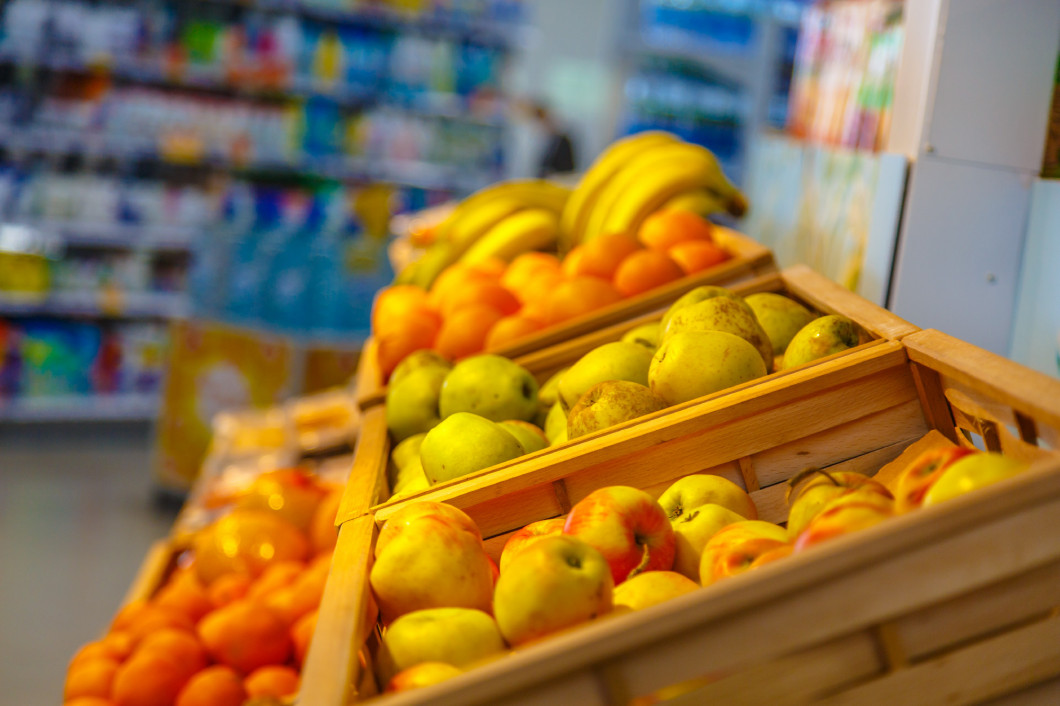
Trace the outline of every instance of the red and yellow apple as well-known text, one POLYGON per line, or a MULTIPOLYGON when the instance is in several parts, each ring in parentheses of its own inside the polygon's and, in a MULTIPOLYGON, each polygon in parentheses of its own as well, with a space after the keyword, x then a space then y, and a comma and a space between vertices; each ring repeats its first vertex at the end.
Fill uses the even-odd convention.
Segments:
POLYGON ((845 471, 825 471, 814 469, 797 476, 790 481, 793 489, 789 497, 789 515, 787 523, 789 539, 794 540, 806 527, 833 499, 857 489, 863 489, 873 491, 886 498, 892 498, 890 491, 881 483, 861 473, 845 471))
POLYGON ((668 570, 672 568, 675 550, 674 532, 664 510, 650 495, 638 489, 626 486, 609 486, 594 491, 573 506, 567 518, 563 533, 584 541, 601 553, 611 568, 612 577, 616 586, 635 572, 654 570, 668 570))
POLYGON ((395 693, 420 688, 444 681, 454 676, 461 674, 463 670, 450 664, 439 662, 422 662, 399 672, 391 678, 385 689, 386 693, 395 693))
POLYGON ((896 512, 901 513, 907 512, 920 506, 923 502, 924 496, 950 465, 967 455, 974 453, 972 449, 959 446, 946 446, 926 450, 914 459, 901 474, 896 482, 896 512))
POLYGON ((499 564, 500 571, 503 571, 510 561, 512 556, 529 546, 536 541, 544 537, 562 533, 566 522, 565 516, 557 518, 552 518, 531 523, 510 535, 501 552, 499 564))
POLYGON ((665 601, 671 598, 691 592, 700 587, 696 582, 679 573, 671 571, 650 571, 635 575, 614 589, 614 604, 616 609, 623 606, 633 610, 639 610, 665 601))
POLYGON ((614 586, 610 567, 600 552, 578 538, 562 534, 544 537, 516 554, 498 579, 493 600, 494 615, 503 637, 512 646, 523 645, 564 629, 599 617, 611 611, 614 586))
POLYGON ((1028 468, 1027 463, 993 452, 981 452, 965 456, 950 465, 926 493, 922 503, 925 507, 939 503, 1020 474, 1028 468))
POLYGON ((799 535, 794 544, 795 554, 810 547, 838 536, 862 530, 884 521, 895 514, 893 499, 882 496, 873 490, 863 489, 849 492, 830 501, 799 535))
POLYGON ((701 585, 707 586, 721 579, 747 571, 758 557, 788 543, 786 530, 778 525, 768 522, 756 520, 746 520, 728 525, 713 535, 704 548, 700 561, 699 571, 701 585))
POLYGON ((418 519, 425 516, 433 516, 455 528, 462 529, 474 535, 481 541, 481 534, 476 524, 468 515, 456 507, 443 503, 424 501, 409 504, 389 517, 380 531, 375 546, 375 554, 377 558, 388 544, 418 519))

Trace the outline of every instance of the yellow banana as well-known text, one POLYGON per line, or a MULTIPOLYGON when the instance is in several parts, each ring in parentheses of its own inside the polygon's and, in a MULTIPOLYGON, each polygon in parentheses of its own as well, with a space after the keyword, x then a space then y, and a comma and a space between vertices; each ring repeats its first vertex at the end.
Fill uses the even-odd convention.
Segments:
POLYGON ((691 212, 705 218, 711 214, 727 211, 725 203, 710 192, 703 190, 696 190, 679 194, 665 203, 660 210, 682 210, 691 212))
MULTIPOLYGON (((452 244, 445 242, 436 242, 429 248, 414 262, 409 266, 410 270, 409 283, 414 284, 426 290, 430 288, 433 282, 443 270, 458 259, 453 254, 452 244)), ((406 274, 402 271, 402 279, 406 274)))
POLYGON ((555 245, 558 229, 558 216, 548 209, 532 208, 523 210, 507 217, 493 227, 468 250, 461 259, 462 262, 472 264, 491 257, 496 257, 508 261, 525 252, 550 248, 555 245))
POLYGON ((629 136, 615 141, 599 156, 585 173, 572 193, 563 210, 560 221, 561 237, 560 250, 565 252, 581 242, 586 225, 597 198, 610 179, 629 161, 641 153, 656 146, 678 141, 677 137, 669 133, 661 131, 648 131, 629 136))
POLYGON ((437 237, 442 240, 453 240, 453 231, 463 219, 468 218, 476 211, 495 199, 511 199, 519 202, 525 207, 543 208, 553 211, 557 214, 561 212, 571 192, 570 188, 542 179, 520 179, 499 182, 475 192, 462 201, 438 228, 437 237))
POLYGON ((453 245, 458 256, 462 253, 495 225, 507 217, 524 208, 523 202, 518 199, 507 196, 498 196, 469 210, 449 228, 447 241, 453 245))

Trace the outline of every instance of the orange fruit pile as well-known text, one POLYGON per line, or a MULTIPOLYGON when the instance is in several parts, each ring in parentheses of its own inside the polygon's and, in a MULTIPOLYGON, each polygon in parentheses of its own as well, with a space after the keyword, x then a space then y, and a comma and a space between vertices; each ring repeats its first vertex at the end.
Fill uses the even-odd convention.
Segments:
POLYGON ((624 235, 605 235, 571 249, 561 263, 554 255, 538 252, 523 253, 508 263, 494 259, 470 265, 459 262, 445 269, 427 292, 413 285, 396 285, 380 291, 373 305, 372 328, 377 345, 379 368, 385 380, 404 357, 420 349, 433 349, 451 361, 497 349, 547 327, 553 326, 708 268, 730 257, 713 240, 710 222, 687 210, 662 210, 646 219, 636 238, 624 235))
MULTIPOLYGON (((237 556, 229 565, 214 558, 207 568, 196 550, 181 556, 177 567, 150 599, 131 602, 118 611, 105 637, 81 647, 69 664, 64 690, 64 703, 70 706, 238 706, 253 697, 284 698, 297 693, 300 673, 316 623, 317 611, 327 578, 333 549, 334 521, 341 491, 323 487, 310 475, 287 470, 269 474, 249 491, 243 504, 227 516, 253 512, 254 520, 227 528, 224 538, 231 546, 256 548, 255 562, 237 556), (271 492, 272 503, 262 502, 262 494, 271 492), (290 542, 294 542, 296 557, 291 559, 290 542)), ((213 525, 200 531, 202 535, 214 531, 213 525)))

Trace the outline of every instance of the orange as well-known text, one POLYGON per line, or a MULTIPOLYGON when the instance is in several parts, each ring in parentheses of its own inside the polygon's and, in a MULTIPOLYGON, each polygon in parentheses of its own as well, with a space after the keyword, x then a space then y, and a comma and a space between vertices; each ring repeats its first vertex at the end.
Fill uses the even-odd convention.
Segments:
POLYGON ((596 238, 580 246, 583 251, 581 256, 577 263, 571 267, 574 275, 588 275, 611 280, 622 261, 628 256, 643 248, 633 237, 623 234, 607 234, 596 238))
POLYGON ((126 659, 132 653, 135 643, 132 637, 128 632, 111 632, 106 635, 101 642, 114 654, 119 661, 126 659))
POLYGON ((504 316, 491 306, 484 304, 472 304, 456 311, 447 317, 434 348, 443 356, 451 360, 457 360, 483 351, 486 339, 493 326, 504 316))
POLYGON ((309 533, 310 541, 314 551, 318 554, 333 549, 337 541, 337 528, 335 522, 343 494, 343 489, 338 489, 329 493, 319 504, 312 520, 309 533))
POLYGON ((474 272, 498 279, 503 275, 508 266, 508 262, 498 257, 488 257, 469 265, 469 269, 474 272))
POLYGON ((540 324, 534 320, 518 314, 500 319, 490 331, 485 342, 485 350, 490 351, 495 350, 537 331, 541 328, 540 324))
POLYGON ((68 669, 72 670, 74 666, 82 662, 97 659, 107 659, 120 662, 128 656, 128 650, 123 654, 107 642, 105 637, 104 640, 94 641, 87 643, 78 649, 68 664, 68 669))
POLYGON ((418 350, 432 348, 442 325, 442 318, 432 311, 426 311, 414 318, 396 323, 385 332, 376 336, 378 364, 383 377, 387 378, 400 362, 411 353, 418 350))
POLYGON ((174 706, 241 706, 248 696, 239 674, 229 666, 216 665, 203 670, 190 679, 178 696, 174 706))
POLYGON ((121 607, 111 623, 110 627, 112 631, 121 631, 127 628, 137 616, 145 610, 148 604, 146 600, 139 599, 130 602, 121 607))
POLYGON ((256 599, 262 597, 271 592, 290 585, 307 569, 303 561, 281 561, 269 566, 251 586, 245 596, 250 599, 256 599))
POLYGON ((521 306, 518 299, 498 282, 492 281, 472 281, 451 292, 444 302, 442 310, 443 318, 443 329, 449 318, 457 311, 472 305, 488 305, 504 316, 515 313, 521 306))
POLYGON ((554 255, 538 252, 528 252, 517 256, 512 261, 501 278, 501 284, 516 295, 521 301, 520 292, 535 275, 539 270, 547 270, 559 272, 561 267, 559 260, 554 255))
POLYGON ((273 563, 285 561, 303 561, 309 556, 309 542, 304 533, 272 512, 261 510, 236 508, 196 534, 194 544, 197 571, 201 580, 208 584, 225 573, 238 572, 258 576, 273 563))
POLYGON ((97 697, 76 697, 74 698, 63 702, 63 706, 114 706, 114 702, 107 698, 97 697))
POLYGON ((687 275, 707 269, 728 259, 729 255, 712 241, 693 240, 680 243, 670 248, 667 253, 681 268, 687 275))
POLYGON ((567 252, 561 263, 561 270, 563 274, 569 278, 576 276, 581 266, 581 261, 585 253, 585 245, 578 245, 567 252))
POLYGON ((545 299, 545 318, 547 324, 553 325, 622 300, 622 294, 609 282, 595 277, 584 276, 571 279, 557 286, 545 299))
POLYGON ((241 573, 230 573, 221 576, 211 583, 208 589, 208 594, 212 604, 216 608, 227 604, 244 597, 253 581, 249 575, 241 573))
POLYGON ((169 658, 184 670, 185 674, 189 677, 207 666, 208 662, 205 650, 194 633, 176 629, 163 629, 144 638, 137 649, 136 655, 152 653, 169 658))
POLYGON ((427 292, 418 286, 412 285, 395 285, 380 290, 377 294, 373 303, 371 321, 373 332, 378 332, 391 321, 400 320, 424 309, 429 309, 427 292))
POLYGON ((151 604, 137 617, 129 627, 128 632, 132 639, 134 646, 139 645, 144 638, 155 632, 169 628, 190 631, 194 629, 194 621, 182 612, 166 607, 151 604))
POLYGON ((452 292, 457 291, 465 285, 475 281, 492 282, 499 282, 499 277, 474 269, 463 263, 456 263, 446 268, 435 280, 430 289, 428 296, 428 304, 436 310, 441 311, 444 307, 445 301, 452 292))
POLYGON ((68 672, 64 688, 64 699, 68 700, 78 697, 100 697, 105 698, 110 696, 114 678, 119 666, 119 661, 102 657, 84 659, 72 666, 68 672))
POLYGON ((203 618, 198 627, 199 636, 212 658, 245 674, 259 667, 271 664, 283 664, 291 656, 292 644, 286 625, 281 618, 259 603, 243 599, 216 610, 203 618))
POLYGON ((665 252, 676 244, 693 240, 712 240, 712 227, 710 222, 696 214, 686 210, 666 209, 650 215, 642 224, 637 234, 640 242, 650 249, 665 252))
POLYGON ((160 591, 154 600, 154 604, 164 608, 168 608, 187 616, 192 622, 196 622, 214 607, 205 588, 194 573, 184 572, 169 581, 160 591))
POLYGON ((179 693, 188 680, 188 676, 181 667, 171 660, 156 653, 146 653, 142 655, 136 654, 119 668, 115 676, 111 697, 116 706, 172 706, 179 693))
POLYGON ((295 659, 298 664, 302 664, 304 661, 315 630, 318 615, 318 611, 314 610, 298 619, 291 628, 290 633, 294 648, 295 659))
POLYGON ((533 271, 533 275, 516 294, 520 301, 524 304, 524 309, 518 313, 525 316, 527 307, 539 306, 542 301, 557 287, 569 278, 562 271, 543 268, 533 271))
POLYGON ((665 253, 652 250, 641 250, 627 257, 621 264, 615 274, 614 285, 625 297, 634 296, 680 278, 685 274, 678 264, 665 253))
POLYGON ((277 665, 259 668, 246 677, 244 684, 248 697, 269 697, 280 698, 296 694, 298 690, 300 681, 299 674, 290 667, 277 665))
POLYGON ((328 492, 318 484, 310 472, 302 468, 287 468, 265 472, 254 479, 237 502, 238 507, 271 510, 303 531, 308 530, 318 505, 328 492))
POLYGON ((263 598, 263 603, 284 619, 285 623, 291 625, 308 612, 316 610, 320 603, 329 572, 330 565, 323 565, 318 568, 305 571, 298 579, 289 585, 275 591, 263 598))

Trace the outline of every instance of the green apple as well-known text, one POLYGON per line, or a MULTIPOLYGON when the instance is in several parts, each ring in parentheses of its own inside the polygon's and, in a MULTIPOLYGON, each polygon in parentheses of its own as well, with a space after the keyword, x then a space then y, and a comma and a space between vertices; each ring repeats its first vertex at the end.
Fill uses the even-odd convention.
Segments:
POLYGON ((407 356, 396 366, 389 379, 389 385, 396 384, 408 374, 414 370, 425 367, 439 367, 447 370, 451 369, 453 364, 435 351, 430 349, 422 349, 413 352, 407 356))
POLYGON ((524 454, 524 450, 516 438, 504 426, 483 417, 468 412, 457 412, 447 417, 437 426, 428 433, 421 446, 421 460, 425 474, 432 485, 469 474, 512 459, 524 454))
POLYGON ((507 648, 494 619, 484 611, 467 608, 444 607, 410 611, 393 621, 383 633, 378 655, 380 676, 387 683, 395 674, 415 665, 427 662, 438 662, 460 667, 466 667, 487 658, 507 652, 507 648))
POLYGON ((863 333, 858 325, 847 317, 836 315, 827 315, 813 320, 796 333, 785 350, 781 368, 787 369, 855 347, 862 341, 863 333))
POLYGON ((658 347, 662 329, 658 321, 638 326, 625 333, 621 338, 622 341, 631 342, 644 346, 653 352, 658 347))
POLYGON ((744 300, 751 308, 772 344, 774 355, 782 355, 795 334, 814 319, 816 315, 801 304, 783 295, 771 292, 761 292, 746 296, 744 300))
POLYGON ((647 386, 623 380, 609 380, 594 385, 583 395, 571 410, 567 420, 567 431, 568 439, 572 439, 664 409, 666 405, 647 386))
POLYGON ((675 554, 673 570, 697 582, 700 577, 700 561, 702 552, 708 541, 721 529, 731 524, 749 519, 721 505, 714 503, 705 503, 673 520, 672 525, 675 535, 675 554))
POLYGON ((567 422, 568 416, 561 403, 557 401, 550 410, 547 416, 544 428, 545 434, 550 444, 555 444, 554 440, 562 434, 565 438, 567 431, 567 422))
POLYGON ((610 380, 623 380, 648 385, 648 371, 652 358, 652 352, 642 345, 625 341, 614 341, 602 345, 585 354, 565 373, 559 383, 559 391, 561 400, 570 410, 589 389, 598 383, 610 380))
POLYGON ((715 297, 727 297, 740 300, 738 296, 724 288, 712 285, 703 285, 690 290, 675 301, 664 314, 660 322, 660 332, 664 332, 672 316, 681 309, 715 297))
POLYGON ((419 453, 422 442, 426 435, 425 431, 406 438, 396 445, 391 452, 391 460, 398 470, 402 469, 414 460, 419 461, 419 453))
POLYGON ((388 385, 386 397, 386 412, 387 426, 394 441, 399 442, 417 434, 427 432, 440 422, 439 409, 440 391, 449 372, 446 368, 438 366, 426 366, 410 370, 399 382, 388 385))
POLYGON ((672 335, 657 351, 651 363, 649 374, 650 389, 669 405, 679 404, 766 375, 767 369, 758 350, 744 339, 722 331, 691 331, 672 335))
POLYGON ((768 371, 773 370, 773 347, 768 336, 759 323, 750 307, 743 300, 727 297, 716 297, 682 308, 673 315, 663 333, 662 339, 663 343, 676 334, 693 331, 722 331, 736 335, 751 343, 759 352, 768 371))
POLYGON ((500 424, 515 437, 523 448, 526 453, 531 453, 542 449, 548 447, 548 440, 544 432, 539 428, 533 424, 520 420, 506 420, 500 424))
POLYGON ((490 353, 466 358, 453 367, 442 386, 439 402, 440 415, 444 419, 455 413, 469 412, 497 422, 512 419, 532 420, 538 409, 538 384, 529 371, 507 358, 490 353))
POLYGON ((724 477, 714 474, 701 473, 687 476, 679 479, 669 486, 659 498, 659 503, 664 509, 672 523, 688 513, 703 505, 710 503, 717 504, 727 508, 747 519, 757 519, 757 510, 752 499, 744 489, 724 477))
POLYGON ((953 498, 1022 473, 1028 467, 1027 463, 993 452, 981 452, 964 456, 951 464, 925 494, 922 506, 930 506, 953 498))

